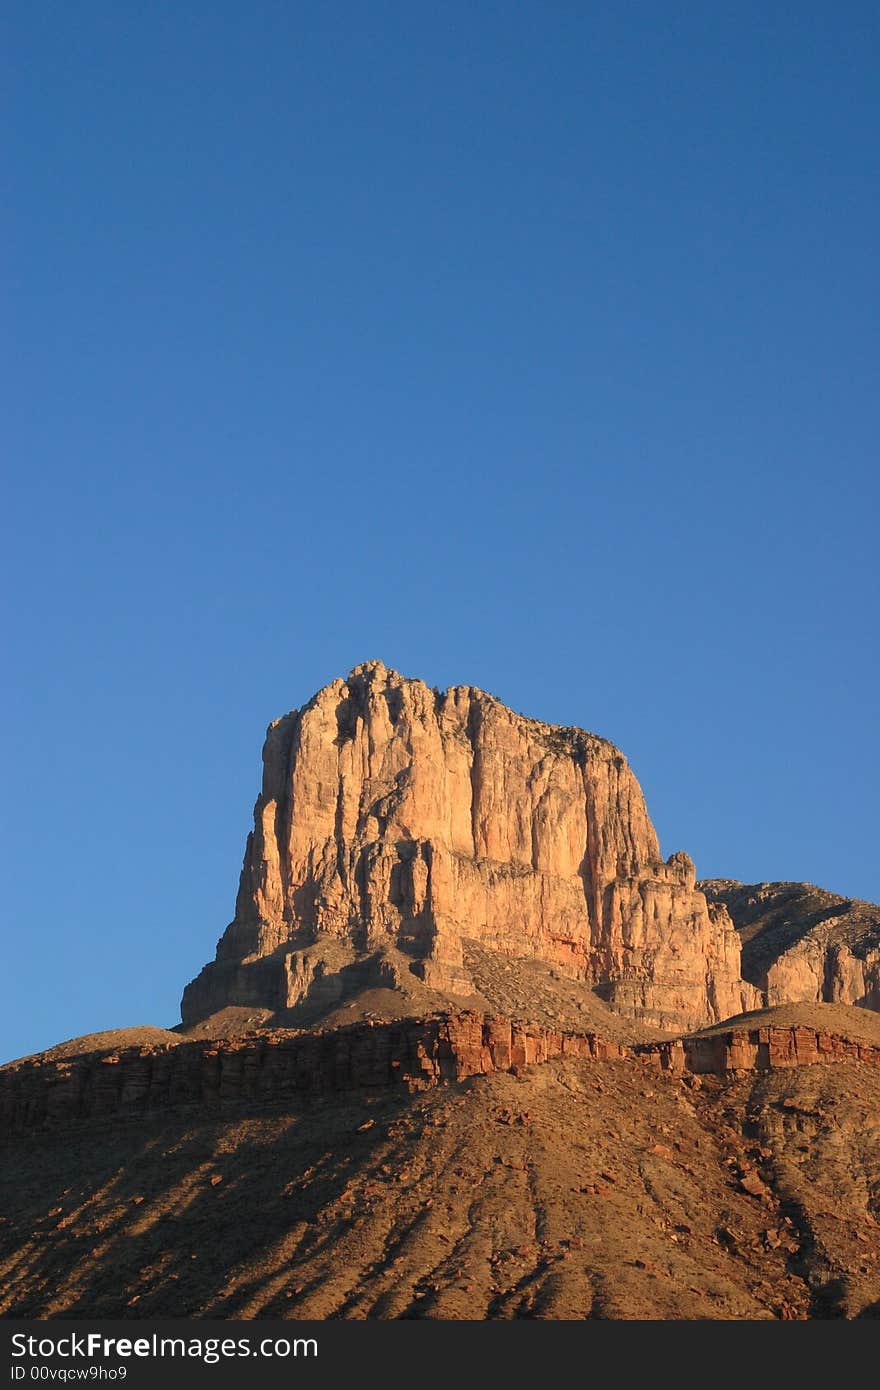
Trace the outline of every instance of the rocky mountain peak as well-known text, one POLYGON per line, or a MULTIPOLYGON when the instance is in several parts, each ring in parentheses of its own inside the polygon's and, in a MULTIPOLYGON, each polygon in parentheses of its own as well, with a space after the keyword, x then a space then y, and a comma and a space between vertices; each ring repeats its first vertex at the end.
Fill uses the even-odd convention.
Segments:
POLYGON ((185 1024, 232 1006, 258 1007, 288 1015, 366 987, 405 990, 417 984, 439 996, 468 1000, 482 991, 470 961, 537 962, 588 989, 623 1014, 662 1027, 698 1027, 760 1003, 758 992, 740 980, 739 940, 724 905, 711 906, 696 887, 693 862, 681 852, 663 861, 640 787, 623 754, 611 743, 582 729, 554 726, 520 715, 477 687, 455 686, 441 692, 370 660, 324 687, 305 706, 270 724, 263 752, 263 784, 245 854, 234 918, 220 941, 216 959, 187 987, 182 1004, 185 1024))

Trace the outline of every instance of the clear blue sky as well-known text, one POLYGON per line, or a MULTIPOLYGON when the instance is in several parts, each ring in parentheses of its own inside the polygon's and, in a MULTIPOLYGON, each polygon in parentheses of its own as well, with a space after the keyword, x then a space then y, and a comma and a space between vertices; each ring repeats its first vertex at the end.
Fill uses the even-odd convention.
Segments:
POLYGON ((704 876, 807 879, 842 892, 880 900, 877 803, 878 55, 877 4, 552 2, 360 3, 87 2, 15 4, 5 14, 7 122, 14 136, 5 159, 5 572, 10 671, 4 716, 4 925, 0 1058, 90 1030, 177 1019, 178 997, 230 918, 267 723, 367 657, 438 684, 477 683, 526 713, 599 731, 622 746, 640 777, 666 853, 686 847, 704 876))

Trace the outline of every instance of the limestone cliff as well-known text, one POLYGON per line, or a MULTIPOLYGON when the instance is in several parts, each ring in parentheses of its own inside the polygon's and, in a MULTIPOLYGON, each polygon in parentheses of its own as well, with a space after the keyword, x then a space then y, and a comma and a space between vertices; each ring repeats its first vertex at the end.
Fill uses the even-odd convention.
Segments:
POLYGON ((728 909, 743 941, 742 966, 744 977, 765 993, 769 1005, 797 1002, 839 1003, 880 1010, 880 906, 860 900, 844 898, 810 884, 785 882, 746 885, 733 880, 710 880, 701 885, 710 901, 728 909))
POLYGON ((307 705, 270 725, 263 752, 264 776, 245 855, 234 919, 219 943, 217 957, 186 989, 182 1007, 185 1024, 232 1004, 285 1010, 320 991, 339 996, 348 977, 393 986, 401 971, 412 971, 433 989, 462 998, 473 993, 462 949, 470 941, 505 956, 541 960, 588 984, 619 1011, 663 1027, 698 1027, 760 1004, 758 992, 741 981, 739 940, 724 905, 711 905, 695 887, 693 863, 682 853, 663 861, 641 790, 623 755, 610 742, 579 729, 551 726, 516 714, 476 687, 454 687, 442 693, 370 661, 321 690, 307 705))

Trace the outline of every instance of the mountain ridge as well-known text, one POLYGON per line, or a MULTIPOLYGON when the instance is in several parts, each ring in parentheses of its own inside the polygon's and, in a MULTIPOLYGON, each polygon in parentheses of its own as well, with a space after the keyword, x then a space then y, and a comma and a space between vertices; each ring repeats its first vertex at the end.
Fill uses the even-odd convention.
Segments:
POLYGON ((693 862, 680 851, 663 860, 641 791, 622 753, 600 736, 518 715, 474 686, 435 691, 368 662, 269 726, 254 827, 246 848, 235 914, 210 964, 184 994, 183 1021, 171 1031, 144 1026, 88 1035, 0 1067, 0 1313, 13 1317, 560 1318, 798 1319, 880 1317, 880 1000, 871 985, 880 909, 800 884, 696 883, 693 862))

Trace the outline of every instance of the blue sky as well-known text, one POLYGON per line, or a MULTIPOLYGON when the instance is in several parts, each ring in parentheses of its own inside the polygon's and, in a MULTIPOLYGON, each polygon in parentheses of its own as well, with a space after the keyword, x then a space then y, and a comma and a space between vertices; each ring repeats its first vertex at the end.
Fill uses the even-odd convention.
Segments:
POLYGON ((877 842, 878 34, 880 11, 871 3, 337 3, 104 3, 15 5, 5 16, 7 102, 4 411, 6 644, 12 673, 4 699, 4 974, 0 1058, 108 1026, 175 1023, 181 987, 211 955, 231 912, 267 722, 371 656, 435 684, 478 683, 525 713, 598 731, 623 747, 642 781, 665 853, 686 847, 704 876, 811 880, 841 892, 880 900, 877 842))

